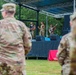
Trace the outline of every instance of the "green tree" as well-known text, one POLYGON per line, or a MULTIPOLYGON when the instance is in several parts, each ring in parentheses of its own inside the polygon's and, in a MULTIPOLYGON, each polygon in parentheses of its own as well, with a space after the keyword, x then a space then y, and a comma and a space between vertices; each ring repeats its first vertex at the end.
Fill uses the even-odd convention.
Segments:
MULTIPOLYGON (((37 19, 35 18, 37 18, 36 14, 37 15, 36 11, 23 7, 21 7, 21 19, 24 20, 32 20, 36 21, 37 19)), ((48 27, 49 29, 50 24, 54 25, 58 24, 56 30, 55 29, 55 34, 61 35, 62 28, 64 19, 63 18, 59 19, 57 19, 51 16, 48 16, 48 27)), ((45 26, 46 24, 46 14, 43 14, 39 13, 39 24, 40 26, 40 22, 44 22, 45 26)), ((17 8, 15 16, 17 20, 18 18, 19 20, 19 6, 17 4, 17 8)), ((1 9, 3 4, 5 3, 4 0, 1 0, 0 3, 0 9, 1 9)), ((29 28, 30 23, 29 25, 30 21, 24 21, 22 22, 26 23, 26 24, 29 28)), ((0 15, 0 19, 2 19, 1 13, 0 15)), ((36 22, 33 23, 36 25, 36 22)))

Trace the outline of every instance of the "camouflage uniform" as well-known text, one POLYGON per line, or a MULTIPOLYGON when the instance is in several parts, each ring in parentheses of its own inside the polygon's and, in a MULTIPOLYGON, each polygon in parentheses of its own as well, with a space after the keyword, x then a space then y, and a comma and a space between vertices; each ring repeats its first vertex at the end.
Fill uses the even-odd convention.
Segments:
POLYGON ((13 17, 8 16, 2 20, 0 20, 0 75, 26 75, 25 68, 25 55, 30 51, 31 47, 31 36, 27 28, 24 23, 21 23, 23 22, 17 20, 13 17))
POLYGON ((62 67, 62 75, 76 75, 76 36, 75 38, 71 32, 69 33, 64 36, 63 37, 59 45, 58 49, 58 53, 57 54, 58 60, 60 64, 62 67))
POLYGON ((32 36, 33 39, 34 37, 35 25, 30 25, 30 32, 32 36))
POLYGON ((41 25, 39 34, 41 35, 39 36, 44 36, 45 34, 45 26, 43 25, 41 25))

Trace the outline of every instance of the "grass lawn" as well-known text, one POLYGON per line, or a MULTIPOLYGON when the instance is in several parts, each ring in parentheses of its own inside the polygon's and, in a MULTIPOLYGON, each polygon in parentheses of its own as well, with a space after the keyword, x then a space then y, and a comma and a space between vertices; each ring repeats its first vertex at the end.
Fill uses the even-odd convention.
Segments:
POLYGON ((27 75, 60 75, 60 72, 61 68, 59 64, 57 64, 59 63, 55 61, 41 60, 26 60, 26 69, 27 75))

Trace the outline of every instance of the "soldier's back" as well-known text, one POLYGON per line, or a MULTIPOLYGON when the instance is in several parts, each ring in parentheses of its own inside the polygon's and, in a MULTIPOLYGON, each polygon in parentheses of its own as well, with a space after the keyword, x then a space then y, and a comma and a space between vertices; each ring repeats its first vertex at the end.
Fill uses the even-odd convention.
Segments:
POLYGON ((23 41, 22 36, 23 38, 23 31, 22 26, 23 28, 22 22, 19 21, 14 18, 6 18, 0 21, 0 58, 1 62, 7 61, 7 62, 11 64, 15 63, 15 64, 19 62, 23 63, 24 57, 24 52, 23 41))

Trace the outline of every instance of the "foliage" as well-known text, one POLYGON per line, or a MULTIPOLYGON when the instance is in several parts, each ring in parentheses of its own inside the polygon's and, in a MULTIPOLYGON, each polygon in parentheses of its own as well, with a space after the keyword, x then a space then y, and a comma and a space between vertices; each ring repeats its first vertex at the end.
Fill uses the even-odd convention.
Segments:
MULTIPOLYGON (((55 34, 61 35, 62 28, 64 19, 63 18, 57 19, 51 16, 48 16, 48 30, 51 23, 54 27, 57 23, 56 31, 55 29, 55 34)), ((42 14, 40 14, 39 18, 40 16, 39 21, 40 23, 41 21, 44 22, 45 26, 46 24, 46 15, 42 14)))
MULTIPOLYGON (((32 10, 22 7, 21 8, 21 19, 24 20, 32 20, 36 21, 37 19, 37 15, 36 11, 32 10)), ((54 25, 58 24, 56 30, 55 29, 55 34, 61 35, 62 28, 64 19, 63 18, 57 19, 51 16, 48 16, 48 29, 49 29, 50 24, 54 25)), ((39 13, 39 24, 40 26, 40 22, 44 22, 45 26, 46 24, 46 14, 43 14, 39 13)), ((24 21, 24 24, 25 22, 28 27, 29 27, 30 23, 30 21, 24 21)), ((18 13, 18 10, 17 11, 16 16, 18 19, 18 15, 17 17, 18 13)), ((17 8, 17 9, 19 9, 18 5, 17 8)), ((36 22, 33 23, 36 25, 36 22)), ((47 31, 48 31, 48 30, 47 30, 47 31)))
MULTIPOLYGON (((32 20, 36 21, 37 19, 37 15, 36 11, 30 9, 24 8, 26 7, 21 7, 21 20, 32 20)), ((48 16, 48 26, 47 26, 49 30, 49 28, 50 24, 54 25, 58 24, 58 25, 55 31, 55 34, 61 35, 62 28, 63 24, 63 18, 59 19, 57 19, 51 16, 48 16)), ((40 22, 44 22, 45 26, 46 24, 46 14, 43 14, 39 13, 39 24, 40 26, 40 22)), ((17 4, 17 10, 15 16, 18 20, 19 18, 19 6, 17 4)), ((29 28, 30 22, 30 21, 24 21, 22 22, 26 23, 26 24, 29 28)), ((4 4, 4 0, 1 0, 0 3, 0 10, 2 7, 3 2, 4 4)), ((1 13, 0 15, 0 19, 2 19, 1 13)), ((33 23, 36 25, 36 22, 33 23)), ((47 29, 47 31, 48 31, 48 30, 47 29)))
MULTIPOLYGON (((0 10, 2 8, 2 4, 5 3, 3 0, 0 0, 0 10)), ((2 18, 1 11, 0 13, 0 20, 2 18)))

